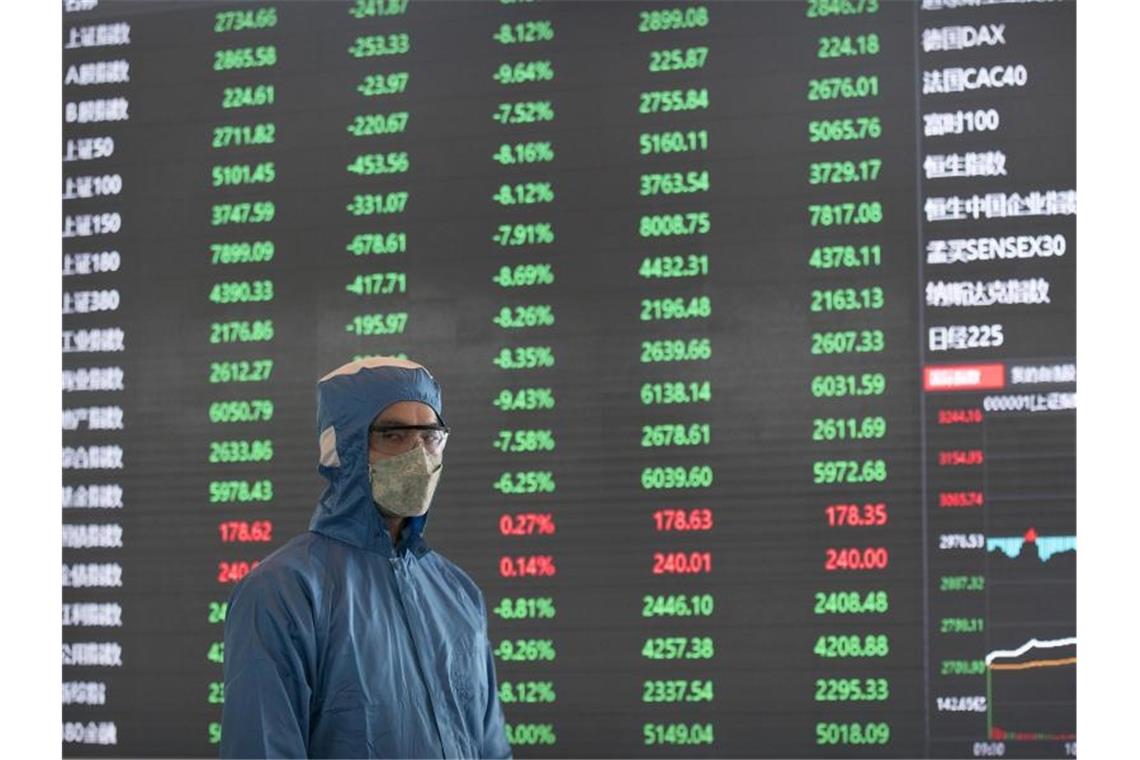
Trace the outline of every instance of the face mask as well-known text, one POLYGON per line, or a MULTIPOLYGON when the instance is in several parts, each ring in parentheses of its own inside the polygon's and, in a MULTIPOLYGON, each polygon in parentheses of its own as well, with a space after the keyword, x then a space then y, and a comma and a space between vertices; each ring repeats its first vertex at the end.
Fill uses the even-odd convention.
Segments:
POLYGON ((372 495, 382 515, 389 517, 410 517, 422 515, 428 510, 442 471, 442 457, 440 453, 430 454, 421 444, 412 449, 393 457, 379 459, 369 466, 372 495))

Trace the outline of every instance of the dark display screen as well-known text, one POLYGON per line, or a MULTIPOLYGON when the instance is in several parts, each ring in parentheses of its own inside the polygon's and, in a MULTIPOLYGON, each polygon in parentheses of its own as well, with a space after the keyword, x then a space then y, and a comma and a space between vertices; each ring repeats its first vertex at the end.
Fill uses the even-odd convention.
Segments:
POLYGON ((1074 757, 1076 750, 1075 258, 1075 4, 1066 2, 828 0, 652 2, 139 2, 66 0, 63 15, 63 752, 69 756, 210 756, 221 740, 223 621, 231 588, 268 553, 307 528, 318 494, 315 380, 354 357, 402 355, 424 364, 441 383, 451 437, 425 538, 483 588, 509 740, 516 756, 1074 757))

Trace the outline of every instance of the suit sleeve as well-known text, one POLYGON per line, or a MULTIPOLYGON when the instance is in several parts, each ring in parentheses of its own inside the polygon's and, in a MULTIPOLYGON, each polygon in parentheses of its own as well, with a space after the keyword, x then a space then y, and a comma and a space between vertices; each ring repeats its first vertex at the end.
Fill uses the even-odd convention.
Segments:
POLYGON ((224 696, 220 758, 307 758, 313 666, 315 659, 315 629, 313 608, 300 582, 284 583, 275 575, 251 574, 235 588, 227 608, 224 637, 224 696))
POLYGON ((512 750, 507 740, 505 721, 499 697, 490 639, 487 635, 486 612, 486 605, 482 603, 484 639, 486 643, 484 658, 485 662, 485 673, 488 689, 488 699, 483 722, 483 738, 480 754, 481 758, 512 758, 512 750))

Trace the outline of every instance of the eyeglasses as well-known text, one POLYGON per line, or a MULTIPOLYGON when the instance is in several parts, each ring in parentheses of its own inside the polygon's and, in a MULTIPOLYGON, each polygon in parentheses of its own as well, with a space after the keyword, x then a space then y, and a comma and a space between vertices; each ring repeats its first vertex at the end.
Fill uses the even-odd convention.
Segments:
POLYGON ((418 445, 422 444, 425 450, 431 453, 440 453, 445 446, 450 430, 446 425, 378 425, 369 427, 371 447, 384 455, 398 455, 412 450, 418 445))

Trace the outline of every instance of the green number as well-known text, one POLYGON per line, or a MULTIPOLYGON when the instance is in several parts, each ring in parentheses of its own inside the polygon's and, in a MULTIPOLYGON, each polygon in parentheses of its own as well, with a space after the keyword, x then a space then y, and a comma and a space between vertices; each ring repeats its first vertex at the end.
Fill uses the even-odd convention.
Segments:
POLYGON ((556 702, 556 693, 552 681, 521 681, 517 682, 505 681, 499 685, 499 699, 504 704, 547 704, 556 702))
POLYGON ((275 216, 275 204, 271 201, 253 201, 213 204, 211 208, 211 225, 216 226, 239 224, 259 224, 271 222, 275 216))
POLYGON ((698 152, 707 150, 709 141, 707 129, 688 131, 671 131, 644 133, 639 135, 640 155, 698 152))
POLYGON ((228 606, 228 602, 223 602, 213 601, 209 603, 208 622, 212 624, 222 623, 225 619, 228 606))
POLYGON ((232 400, 212 402, 209 407, 208 416, 211 423, 238 423, 267 421, 273 418, 274 408, 273 400, 265 399, 252 399, 248 400, 232 400))
POLYGON ((811 354, 816 355, 828 355, 858 353, 879 353, 885 350, 885 335, 882 330, 847 330, 820 332, 812 332, 811 337, 811 354))
POLYGON ((712 723, 695 723, 691 724, 677 723, 662 724, 658 723, 645 723, 643 727, 644 744, 648 746, 660 745, 683 746, 710 745, 714 743, 714 731, 712 723))
POLYGON ((522 724, 507 724, 506 731, 508 743, 512 746, 525 746, 540 745, 547 746, 556 744, 556 734, 552 723, 524 723, 522 724))
POLYGON ((556 615, 556 607, 552 597, 503 597, 491 611, 499 617, 504 620, 554 619, 556 615))
POLYGON ((552 142, 524 142, 512 144, 502 144, 498 150, 492 156, 493 160, 502 165, 509 165, 550 162, 556 157, 552 142))
POLYGON ((238 108, 261 107, 271 105, 275 102, 275 87, 271 84, 225 87, 223 90, 222 107, 227 109, 238 108))
POLYGON ((669 489, 706 488, 711 487, 714 477, 714 472, 712 467, 708 465, 698 465, 689 467, 680 466, 666 467, 644 467, 641 474, 641 482, 642 488, 648 490, 669 489))
POLYGON ((868 15, 877 13, 879 6, 879 0, 808 0, 805 14, 809 18, 824 18, 832 16, 861 15, 868 15))
POLYGON ((503 206, 528 205, 553 202, 555 195, 551 182, 528 182, 514 185, 502 185, 498 191, 492 196, 492 200, 503 206))
POLYGON ((699 636, 691 637, 678 636, 674 637, 655 637, 647 638, 641 650, 642 656, 648 659, 661 660, 704 660, 711 659, 715 653, 715 647, 712 638, 699 636))
POLYGON ((850 245, 841 245, 823 246, 814 248, 809 258, 809 265, 814 268, 821 269, 834 269, 876 267, 881 265, 881 246, 877 244, 857 246, 850 245))
POLYGON ((845 99, 854 99, 877 96, 879 92, 879 81, 877 75, 862 75, 858 76, 837 76, 809 79, 807 97, 808 101, 827 101, 845 99))
POLYGON ((877 55, 880 51, 880 41, 878 35, 874 33, 869 33, 864 35, 830 36, 821 36, 818 41, 817 57, 823 59, 869 55, 877 55))
POLYGON ((217 149, 269 145, 275 143, 276 125, 272 121, 263 123, 236 125, 221 125, 213 127, 211 147, 217 149))
POLYGON ((528 453, 542 451, 553 451, 556 447, 556 441, 553 431, 549 429, 518 429, 514 430, 499 430, 492 445, 497 449, 506 453, 528 453))
POLYGON ((520 346, 511 348, 502 348, 498 354, 492 359, 492 363, 500 369, 505 370, 526 370, 555 367, 556 359, 555 354, 550 346, 520 346))
POLYGON ((541 222, 537 223, 527 223, 505 224, 499 225, 496 233, 491 236, 497 245, 505 247, 513 247, 527 245, 549 245, 555 242, 555 232, 551 223, 541 222))
POLYGON ((890 650, 889 637, 884 634, 868 634, 863 636, 853 635, 820 635, 817 639, 812 651, 818 656, 824 658, 850 658, 883 657, 888 655, 890 650))
POLYGON ((534 20, 510 24, 506 23, 501 24, 497 32, 491 38, 503 45, 525 44, 549 41, 554 39, 554 26, 550 20, 534 20))
POLYGON ((411 47, 410 38, 407 33, 392 33, 357 37, 348 49, 349 54, 356 58, 362 58, 397 55, 408 53, 411 47))
POLYGON ((676 679, 674 680, 648 680, 643 683, 642 701, 649 703, 678 703, 711 702, 714 697, 714 685, 712 680, 686 680, 676 679))
POLYGON ((696 423, 688 425, 675 423, 669 424, 642 425, 641 447, 695 446, 700 445, 708 445, 711 439, 711 425, 707 423, 696 423))
POLYGON ((393 232, 389 233, 377 233, 357 234, 344 248, 356 256, 367 255, 383 255, 407 252, 407 234, 403 232, 393 232))
POLYGON ((824 702, 876 701, 885 701, 890 697, 889 682, 886 678, 818 678, 816 682, 815 701, 824 702))
POLYGON ((691 7, 663 9, 648 11, 640 11, 639 16, 638 31, 642 33, 649 33, 706 27, 709 22, 709 11, 707 6, 689 6, 691 7))
POLYGON ((652 114, 682 112, 698 110, 707 110, 710 105, 709 93, 707 88, 683 90, 679 89, 646 91, 639 93, 639 100, 638 113, 643 114, 652 114))
POLYGON ((548 100, 541 101, 523 101, 498 103, 496 111, 492 115, 492 119, 501 124, 508 125, 526 124, 553 121, 555 117, 555 110, 552 102, 548 100))
POLYGON ((381 97, 391 95, 400 94, 406 91, 410 78, 410 73, 406 71, 365 75, 356 90, 366 97, 381 97))
POLYGON ((827 204, 809 204, 807 208, 809 215, 809 222, 811 227, 823 227, 857 225, 880 224, 883 220, 883 211, 881 202, 877 201, 867 202, 850 202, 827 204))
POLYGON ((408 312, 391 312, 387 313, 375 313, 354 315, 349 323, 345 327, 346 332, 359 336, 375 336, 401 334, 405 332, 408 320, 408 312))
POLYGON ((816 745, 884 745, 890 742, 890 725, 884 722, 862 723, 847 723, 821 722, 816 724, 816 745))
POLYGON ((355 194, 350 202, 345 207, 348 212, 354 216, 385 215, 401 213, 406 209, 409 198, 409 191, 392 191, 383 193, 355 194))
POLYGON ((548 263, 540 263, 538 264, 521 264, 513 266, 502 266, 499 271, 491 280, 503 288, 539 286, 553 284, 555 277, 553 265, 548 263))
POLYGON ((406 272, 376 272, 374 273, 358 275, 345 286, 345 291, 364 296, 401 294, 406 292, 406 272))
POLYGON ((812 462, 813 484, 818 485, 873 483, 884 482, 887 478, 887 466, 885 461, 880 459, 873 460, 819 460, 812 462))
POLYGON ((699 171, 651 173, 640 175, 640 196, 646 196, 690 194, 706 192, 710 189, 709 171, 705 170, 699 171))
POLYGON ((377 113, 373 114, 363 114, 354 116, 352 122, 346 127, 347 131, 355 137, 383 136, 403 133, 407 128, 409 117, 409 112, 395 112, 388 114, 377 113))
POLYGON ((886 389, 886 376, 882 373, 864 373, 859 375, 851 374, 838 374, 818 375, 813 377, 810 384, 812 395, 817 398, 839 398, 851 396, 875 396, 882 395, 886 389))
POLYGON ((242 360, 211 362, 209 369, 209 383, 258 382, 264 382, 270 378, 274 364, 273 359, 255 359, 253 360, 242 360))
POLYGON ((215 51, 213 67, 214 71, 222 71, 275 66, 277 59, 276 47, 272 45, 267 46, 249 47, 219 50, 215 51))
POLYGON ((272 301, 274 296, 273 280, 249 280, 247 281, 238 281, 220 282, 213 285, 209 294, 209 300, 214 303, 219 304, 262 302, 272 301))
POLYGON ((239 440, 211 441, 209 445, 209 452, 207 461, 212 464, 232 463, 267 462, 273 460, 273 443, 271 439, 255 439, 251 440, 239 440))
POLYGON ((845 591, 815 592, 815 602, 814 611, 816 615, 845 614, 883 614, 889 610, 889 597, 887 592, 883 590, 874 590, 869 592, 845 591))
POLYGON ((820 142, 853 141, 870 140, 877 139, 882 136, 882 126, 880 117, 872 115, 824 120, 813 120, 808 122, 808 129, 809 141, 813 143, 820 142))
POLYGON ((554 661, 556 657, 556 649, 552 639, 504 639, 497 645, 493 651, 494 656, 503 662, 519 662, 554 661))
POLYGON ((246 320, 211 323, 210 332, 210 344, 228 343, 261 342, 272 340, 275 334, 273 319, 263 320, 246 320))
POLYGON ((641 237, 657 237, 707 234, 711 229, 711 216, 709 212, 701 211, 647 215, 641 217, 639 221, 639 233, 641 237))
POLYGON ((867 182, 878 180, 882 164, 882 159, 875 157, 855 161, 851 160, 814 162, 809 165, 809 184, 815 185, 822 184, 837 184, 867 182))
POLYGON ((709 258, 707 254, 690 254, 688 255, 650 256, 643 259, 639 267, 638 272, 641 277, 649 279, 664 278, 700 277, 707 276, 709 269, 709 258))
POLYGON ((711 298, 707 296, 697 296, 687 299, 682 297, 647 299, 642 299, 641 303, 640 320, 645 321, 703 318, 711 316, 711 298))
POLYGON ((697 46, 683 49, 679 48, 650 51, 648 67, 649 71, 654 73, 698 69, 703 68, 707 60, 709 49, 704 46, 697 46))
POLYGON ((272 480, 247 481, 227 480, 225 481, 210 481, 209 486, 209 503, 231 503, 262 502, 271 501, 273 496, 272 480))
POLYGON ((985 575, 957 575, 953 576, 940 576, 940 591, 947 592, 977 592, 984 591, 986 587, 985 579, 985 575))
POLYGON ((276 8, 271 6, 254 9, 235 10, 216 12, 215 17, 214 33, 220 33, 253 29, 264 29, 276 26, 277 20, 276 8))
POLYGON ((224 704, 224 683, 219 681, 218 681, 208 683, 208 691, 207 702, 210 704, 224 704))
POLYGON ((654 617, 707 617, 713 614, 715 607, 715 597, 711 594, 700 594, 694 595, 672 594, 670 595, 647 595, 643 596, 642 616, 647 618, 654 617))
POLYGON ((682 339, 642 341, 640 359, 642 363, 676 362, 691 361, 704 361, 710 359, 712 355, 711 338, 694 338, 687 341, 682 339))
POLYGON ((346 171, 363 176, 368 176, 406 173, 410 167, 410 159, 408 153, 404 151, 394 151, 387 153, 358 154, 352 162, 346 166, 346 171))
POLYGON ((502 85, 512 85, 554 81, 555 77, 555 70, 553 64, 550 60, 532 60, 501 64, 491 76, 493 80, 502 85))
POLYGON ((403 14, 407 10, 408 0, 355 0, 353 5, 347 12, 356 19, 390 16, 403 14))
POLYGON ((641 400, 644 405, 701 403, 711 401, 712 393, 711 380, 685 382, 675 381, 646 383, 641 386, 640 393, 641 400))
POLYGON ((887 425, 886 418, 881 416, 870 416, 861 418, 814 418, 812 422, 812 441, 818 441, 881 439, 886 435, 887 425))

